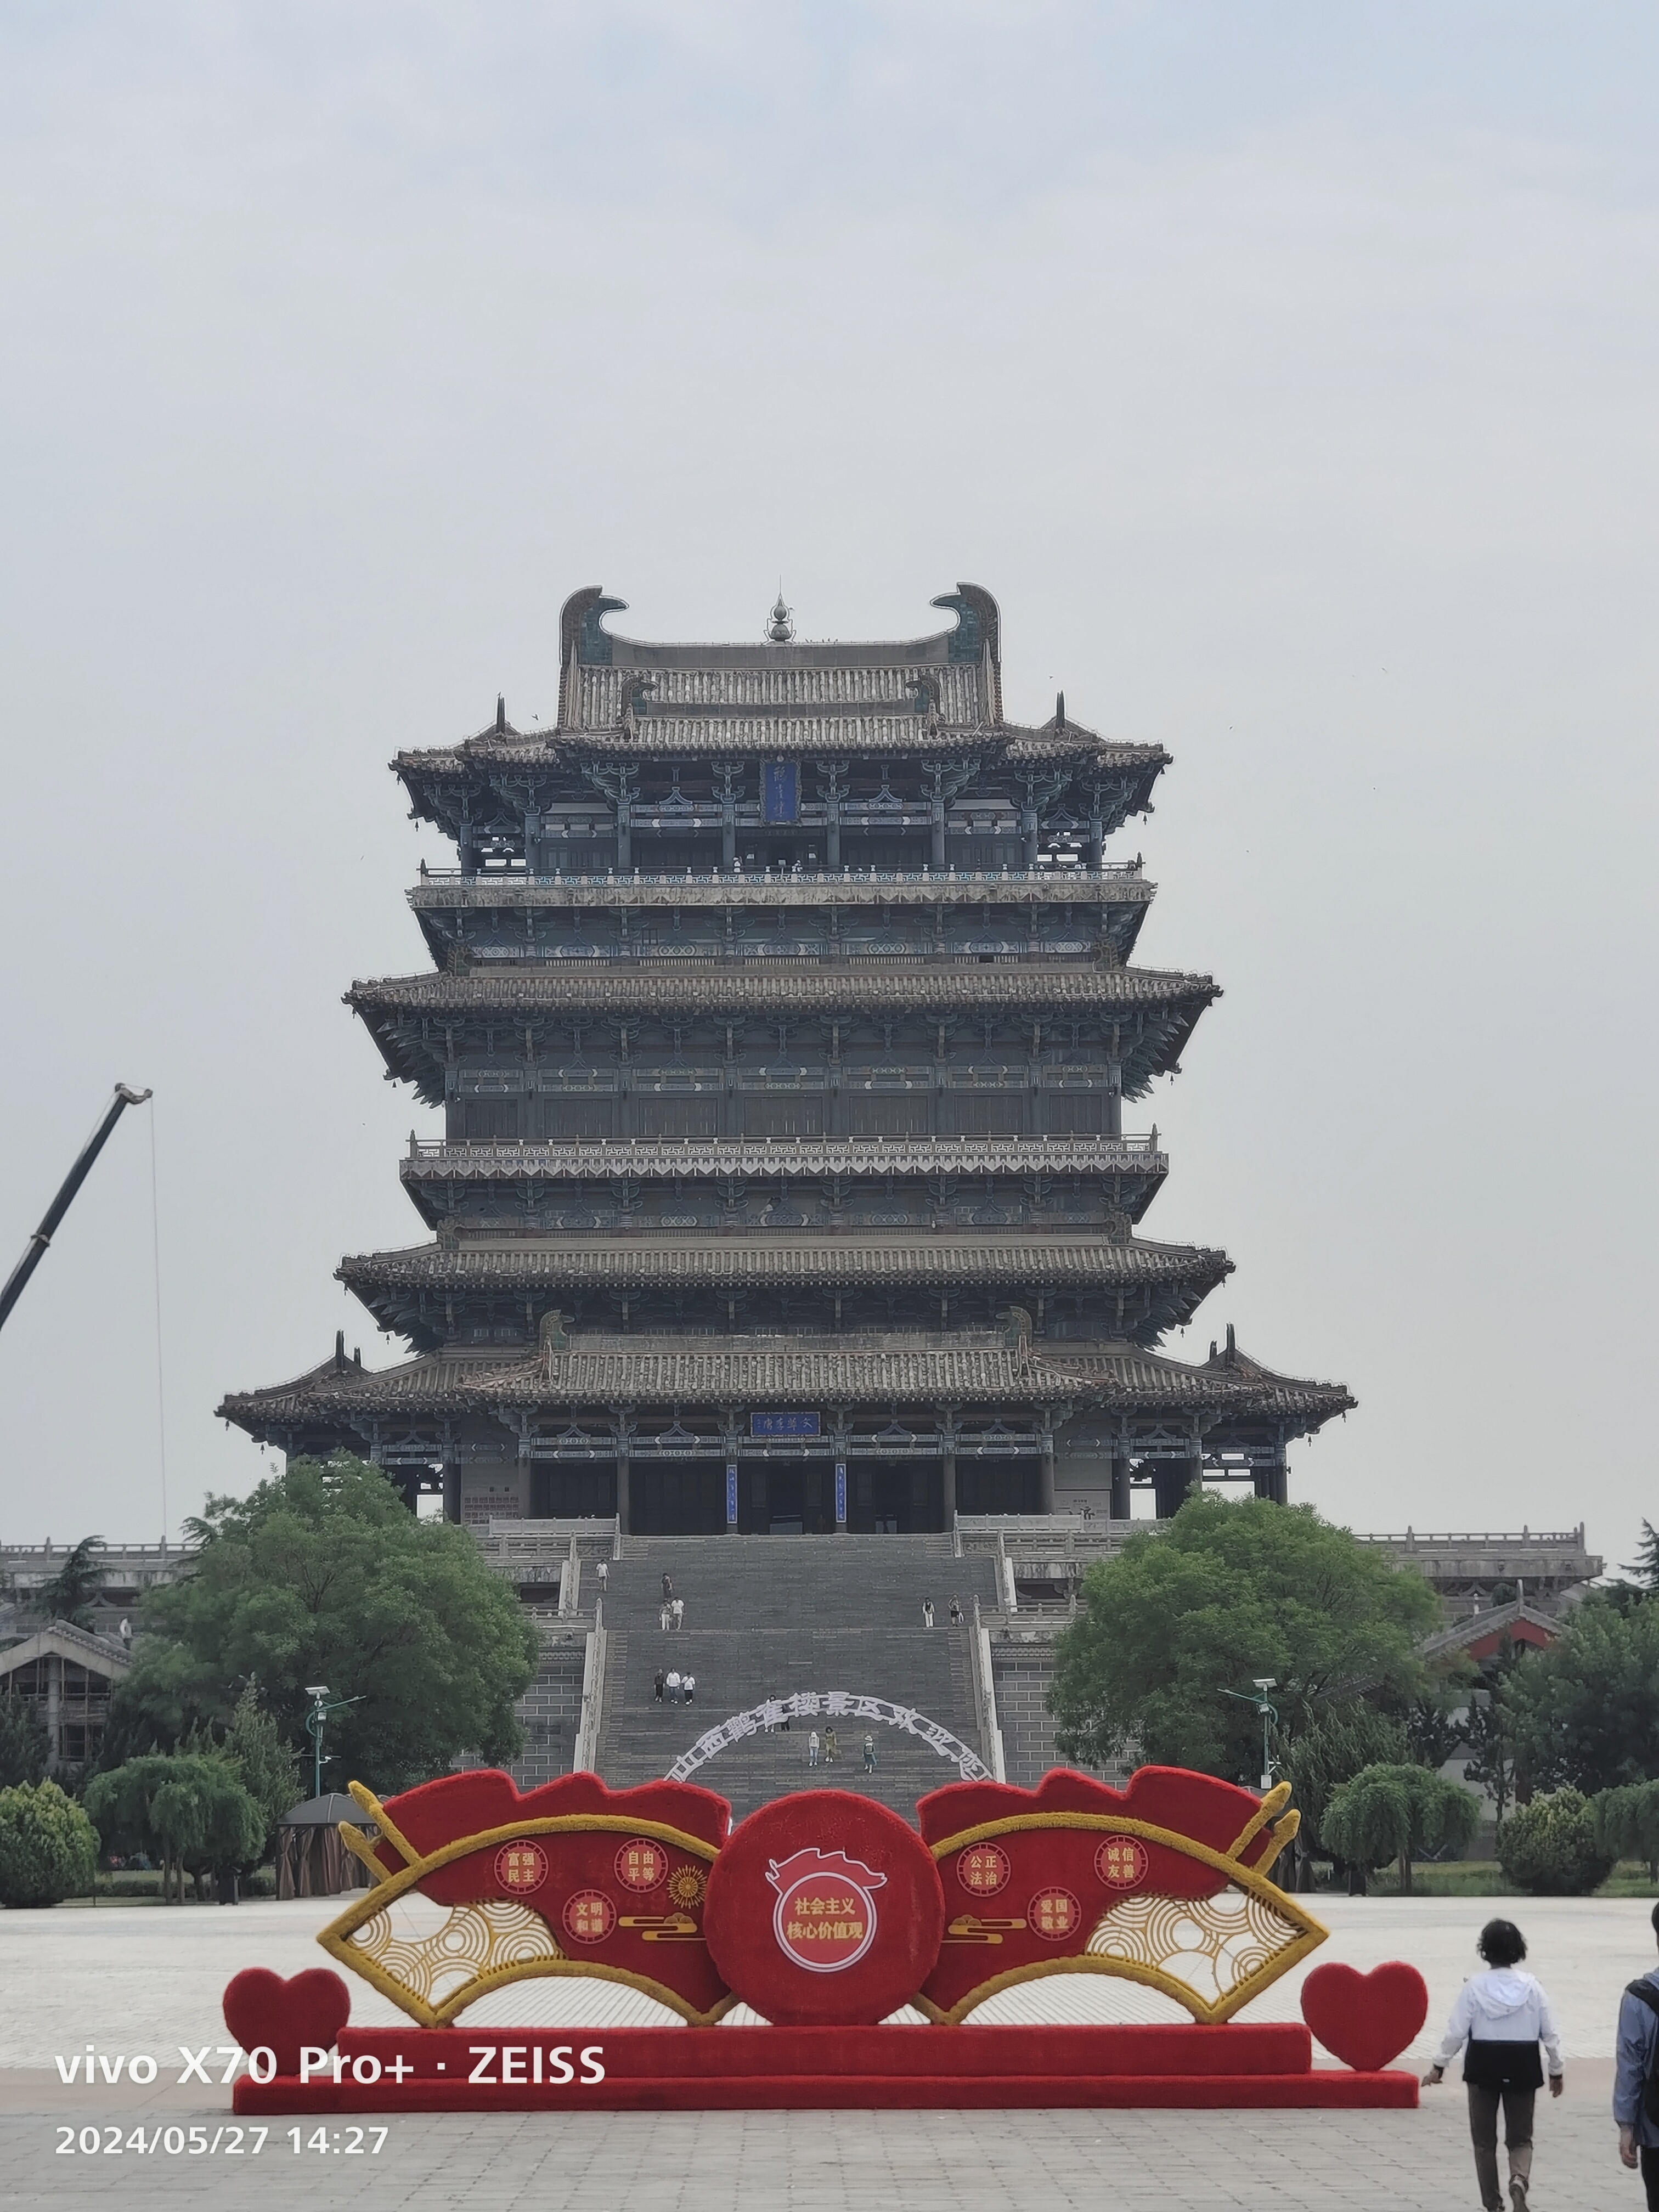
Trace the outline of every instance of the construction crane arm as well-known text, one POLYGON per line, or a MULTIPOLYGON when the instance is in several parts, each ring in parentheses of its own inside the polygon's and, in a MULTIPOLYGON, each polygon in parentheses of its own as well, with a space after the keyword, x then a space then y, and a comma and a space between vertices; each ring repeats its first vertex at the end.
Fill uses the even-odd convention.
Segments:
POLYGON ((0 1293, 0 1328, 4 1324, 99 1154, 125 1109, 150 1099, 150 1090, 137 1091, 118 1082, 109 1106, 74 1164, 0 1293))

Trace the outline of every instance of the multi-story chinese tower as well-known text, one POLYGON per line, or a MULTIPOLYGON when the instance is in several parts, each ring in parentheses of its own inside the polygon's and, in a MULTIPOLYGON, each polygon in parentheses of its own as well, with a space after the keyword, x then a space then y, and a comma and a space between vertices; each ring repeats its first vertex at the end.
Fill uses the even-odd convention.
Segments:
POLYGON ((447 1115, 442 1139, 412 1142, 402 1176, 432 1241, 344 1261, 340 1277, 415 1356, 378 1372, 337 1354, 295 1382, 226 1399, 225 1416, 288 1451, 362 1453, 410 1488, 441 1486, 451 1517, 618 1516, 624 1533, 939 1529, 960 1512, 1129 1511, 1132 1485, 1151 1485, 1162 1514, 1202 1474, 1237 1477, 1283 1500, 1286 1445, 1353 1402, 1342 1387, 1285 1379, 1227 1346, 1194 1365, 1157 1349, 1231 1268, 1221 1252, 1147 1241, 1136 1231, 1167 1170, 1156 1133, 1126 1133, 1121 1109, 1175 1068, 1214 983, 1128 964, 1154 886, 1105 848, 1169 763, 1161 748, 1109 743, 1057 710, 1040 728, 1004 720, 997 604, 964 584, 939 600, 953 626, 913 641, 858 644, 798 642, 781 601, 761 644, 641 644, 605 628, 621 602, 587 588, 562 610, 558 726, 526 735, 506 718, 458 746, 397 757, 414 811, 456 842, 459 868, 422 876, 410 897, 434 967, 349 993, 392 1073, 447 1115))

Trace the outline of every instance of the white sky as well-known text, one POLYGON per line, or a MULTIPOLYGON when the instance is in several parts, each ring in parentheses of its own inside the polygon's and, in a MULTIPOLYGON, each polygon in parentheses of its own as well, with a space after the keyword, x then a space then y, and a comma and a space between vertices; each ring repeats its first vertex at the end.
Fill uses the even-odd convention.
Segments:
MULTIPOLYGON (((1227 994, 1200 1025, 1183 1076, 1127 1118, 1167 1133, 1173 1170, 1147 1233, 1226 1246, 1239 1271, 1172 1349, 1199 1358, 1230 1318, 1258 1358, 1353 1388, 1361 1410, 1291 1460, 1292 1492, 1363 1528, 1556 1527, 1577 1523, 1615 1562, 1658 1510, 1646 1437, 1654 1234, 1652 990, 1659 178, 1651 122, 1659 28, 1645 6, 1487 4, 674 5, 54 4, 0 19, 0 667, 6 1036, 0 1267, 10 1265, 115 1079, 155 1085, 171 1522, 258 1474, 256 1448, 211 1419, 219 1395, 301 1372, 345 1328, 374 1364, 394 1352, 331 1277, 340 1255, 420 1239, 395 1173, 399 1142, 435 1118, 392 1086, 339 999, 349 979, 424 964, 404 886, 450 850, 408 823, 388 755, 476 730, 502 689, 520 724, 555 709, 558 604, 590 581, 629 600, 623 630, 692 639, 757 635, 780 574, 806 635, 905 636, 936 626, 927 600, 966 577, 1000 599, 1010 714, 1052 710, 1174 752, 1153 818, 1120 837, 1163 886, 1139 957, 1215 973, 1227 994)), ((0 1531, 13 1540, 155 1538, 161 1519, 148 1126, 127 1117, 0 1341, 0 1531)))

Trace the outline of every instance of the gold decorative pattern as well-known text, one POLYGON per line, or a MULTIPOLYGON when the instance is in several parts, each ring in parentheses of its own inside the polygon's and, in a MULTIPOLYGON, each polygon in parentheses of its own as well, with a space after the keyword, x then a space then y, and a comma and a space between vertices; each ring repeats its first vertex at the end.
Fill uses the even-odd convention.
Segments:
POLYGON ((1029 1830, 1084 1830, 1163 1846, 1224 1876, 1231 1888, 1205 1901, 1144 1894, 1107 1908, 1082 1954, 1038 1960, 989 1978, 945 2011, 921 1996, 915 2001, 936 2021, 958 2023, 1000 1990, 1055 1973, 1098 1973, 1137 1981, 1164 1992, 1206 2025, 1227 2020, 1326 1939, 1328 1932, 1296 1899, 1278 1888, 1261 1871, 1297 1833, 1300 1814, 1285 1810, 1291 1785, 1281 1783, 1264 1796, 1255 1814, 1225 1853, 1165 1827, 1119 1814, 1062 1811, 1012 1814, 963 1830, 930 1846, 936 1861, 995 1837, 1029 1830))
POLYGON ((347 1940, 380 1970, 381 1988, 394 1981, 408 1998, 433 2011, 456 2012, 504 1978, 501 1969, 552 1964, 564 1956, 544 1919, 526 1905, 504 1900, 482 1900, 452 1908, 441 1929, 420 1939, 398 1936, 390 1911, 378 1911, 347 1940))
POLYGON ((1137 1964, 1158 1976, 1155 1984, 1187 2002, 1183 1990, 1213 2005, 1241 1985, 1258 1980, 1279 1951, 1295 1944, 1301 1931, 1263 1898, 1231 1888, 1208 1899, 1179 1899, 1143 1893, 1109 1909, 1100 1918, 1085 1947, 1089 1956, 1137 1964))
POLYGON ((661 1841, 708 1863, 716 1856, 716 1846, 668 1824, 597 1812, 524 1820, 452 1839, 427 1855, 420 1854, 365 1785, 353 1781, 349 1793, 406 1863, 389 1872, 355 1828, 342 1823, 342 1838, 369 1868, 375 1879, 317 1937, 319 1943, 337 1962, 360 1975, 422 2027, 447 2026, 478 1997, 494 1989, 527 1978, 574 1976, 612 1981, 640 1990, 693 2025, 714 2023, 736 2002, 729 1995, 702 2013, 670 1987, 637 1972, 565 1954, 544 1919, 526 1905, 495 1900, 455 1909, 442 1929, 418 1941, 398 1936, 386 1910, 432 1873, 459 1858, 533 1838, 594 1832, 661 1841), (440 1996, 441 1969, 430 1964, 453 1929, 459 1950, 449 1955, 469 1973, 456 1987, 440 1996), (484 1939, 468 1915, 483 1915, 491 1948, 481 1954, 484 1939), (386 1925, 365 1943, 356 1941, 359 1932, 378 1918, 386 1925), (430 1973, 429 1994, 418 1986, 422 1972, 430 1973))

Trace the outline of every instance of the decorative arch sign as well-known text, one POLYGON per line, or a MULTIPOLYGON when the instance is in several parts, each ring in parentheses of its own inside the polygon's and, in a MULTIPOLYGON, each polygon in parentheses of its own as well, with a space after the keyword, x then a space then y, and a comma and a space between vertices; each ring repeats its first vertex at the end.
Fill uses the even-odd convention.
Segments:
POLYGON ((770 1699, 723 1720, 708 1730, 669 1767, 667 1779, 682 1783, 724 1750, 757 1734, 797 1722, 875 1721, 924 1741, 937 1755, 954 1765, 963 1780, 992 1781, 992 1777, 977 1755, 939 1723, 913 1709, 866 1693, 807 1691, 781 1699, 770 1699))
MULTIPOLYGON (((378 1832, 340 1831, 373 1878, 319 1936, 336 1966, 283 1979, 259 1967, 238 1974, 225 1991, 225 2018, 240 2048, 260 2059, 235 2085, 235 2110, 250 2114, 421 2111, 1079 2106, 1340 2107, 1414 2105, 1416 2076, 1387 2065, 1420 2027, 1427 1994, 1415 1970, 1397 1961, 1364 1977, 1335 1965, 1309 1977, 1304 2010, 1346 2063, 1315 2070, 1309 2025, 1242 2021, 1249 2003, 1326 1939, 1302 1900, 1275 1886, 1270 1869, 1297 1826, 1285 1784, 1263 1796, 1182 1769, 1143 1768, 1122 1791, 1064 1769, 1031 1791, 994 1782, 963 1744, 912 1710, 844 1692, 809 1692, 753 1709, 707 1732, 664 1780, 617 1791, 586 1772, 524 1793, 495 1770, 448 1774, 381 1802, 358 1783, 351 1793, 378 1832), (686 1778, 725 1746, 788 1717, 879 1720, 926 1740, 962 1777, 921 1799, 915 1823, 854 1790, 805 1789, 772 1800, 733 1828, 727 1801, 686 1778), (1002 1990, 1059 1973, 1110 1977, 1158 1990, 1187 2011, 1186 2025, 981 2026, 977 2016, 1002 1990), (526 1983, 608 1982, 653 2002, 661 2024, 601 2028, 501 2025, 526 1983), (348 1975, 391 2002, 407 2026, 352 2027, 348 1975), (489 2025, 467 2019, 488 1998, 489 2025)), ((527 2021, 559 2017, 546 1993, 524 2008, 527 2021)))

